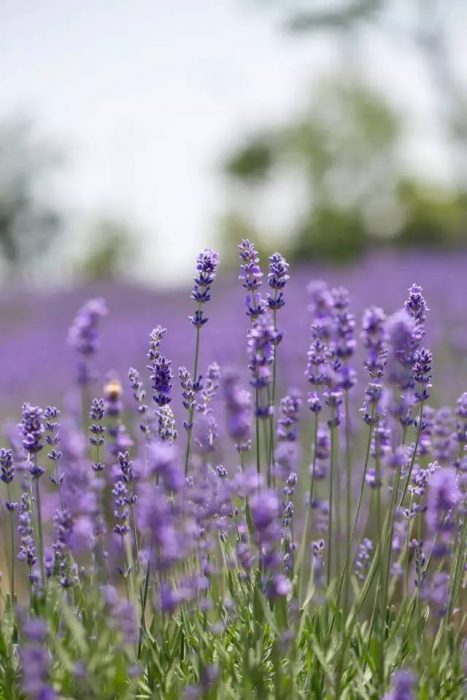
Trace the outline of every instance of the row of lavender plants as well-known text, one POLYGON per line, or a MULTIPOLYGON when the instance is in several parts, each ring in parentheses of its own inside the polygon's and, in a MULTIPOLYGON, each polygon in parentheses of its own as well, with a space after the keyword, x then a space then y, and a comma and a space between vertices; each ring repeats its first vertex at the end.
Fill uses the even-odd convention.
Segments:
POLYGON ((214 363, 202 368, 202 347, 210 341, 207 311, 220 259, 209 249, 198 256, 192 293, 193 359, 190 369, 179 367, 177 380, 164 350, 166 330, 159 325, 150 333, 146 375, 131 367, 128 374, 129 401, 119 378, 111 375, 100 385, 93 367, 106 303, 95 298, 78 311, 68 337, 77 354, 80 407, 62 414, 57 407, 23 405, 20 425, 8 435, 9 447, 1 450, 1 529, 4 548, 0 632, 0 697, 5 699, 242 698, 464 698, 467 692, 466 596, 467 504, 467 393, 461 394, 456 406, 434 409, 430 403, 433 356, 423 344, 428 311, 421 287, 413 284, 400 311, 388 317, 380 307, 368 307, 358 327, 345 289, 313 281, 309 286, 309 308, 289 308, 286 303, 289 266, 279 253, 271 255, 266 279, 253 244, 246 240, 238 246, 249 328, 246 340, 230 329, 231 343, 244 343, 248 362, 248 381, 237 370, 214 363), (281 318, 286 314, 310 314, 310 348, 303 362, 304 386, 281 396, 281 318), (355 351, 359 340, 364 357, 365 387, 357 379, 355 351), (176 420, 171 404, 180 395, 185 416, 176 420))

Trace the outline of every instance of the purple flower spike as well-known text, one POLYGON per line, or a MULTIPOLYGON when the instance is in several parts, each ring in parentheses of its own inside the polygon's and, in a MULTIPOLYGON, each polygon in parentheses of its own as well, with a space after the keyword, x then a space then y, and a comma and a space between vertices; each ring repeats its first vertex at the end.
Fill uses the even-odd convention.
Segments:
POLYGON ((415 696, 414 694, 415 680, 414 674, 408 670, 403 669, 395 672, 392 682, 392 688, 390 693, 384 696, 384 700, 414 700, 415 696))
POLYGON ((253 320, 262 314, 265 310, 264 303, 258 291, 261 285, 263 274, 260 267, 259 260, 259 256, 253 244, 249 240, 244 239, 239 246, 239 255, 241 262, 239 279, 242 281, 242 285, 248 292, 246 298, 247 315, 253 320))
MULTIPOLYGON (((219 261, 219 254, 211 249, 205 249, 197 258, 195 282, 192 290, 191 297, 198 305, 203 305, 209 301, 211 297, 210 294, 211 286, 216 276, 216 272, 219 261)), ((204 315, 202 310, 198 308, 190 319, 195 327, 200 328, 209 320, 204 315)))
POLYGON ((32 406, 28 403, 24 403, 22 407, 22 419, 20 427, 23 437, 23 446, 26 451, 32 454, 39 452, 43 447, 42 440, 44 433, 44 427, 42 421, 42 417, 43 413, 41 408, 36 406, 32 406))
POLYGON ((268 283, 270 288, 274 290, 274 294, 267 294, 267 304, 271 311, 277 311, 285 305, 283 290, 289 278, 288 272, 289 266, 284 257, 278 253, 274 253, 269 259, 269 266, 268 283))
POLYGON ((250 450, 252 437, 251 432, 252 402, 252 398, 250 392, 242 389, 240 383, 239 376, 231 370, 224 373, 223 385, 226 408, 227 428, 229 436, 234 442, 239 452, 250 450))

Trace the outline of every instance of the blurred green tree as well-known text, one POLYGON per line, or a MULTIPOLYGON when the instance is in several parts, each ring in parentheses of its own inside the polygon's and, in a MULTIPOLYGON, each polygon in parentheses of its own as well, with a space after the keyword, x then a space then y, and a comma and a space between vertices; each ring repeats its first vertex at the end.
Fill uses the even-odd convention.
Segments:
MULTIPOLYGON (((294 255, 338 259, 344 261, 361 252, 373 234, 372 212, 378 199, 381 209, 389 202, 392 206, 397 183, 400 117, 377 92, 361 80, 348 76, 335 76, 323 81, 314 93, 314 98, 307 111, 288 125, 250 137, 226 158, 225 171, 229 178, 248 186, 260 187, 266 185, 268 180, 279 173, 298 175, 305 184, 305 210, 300 219, 292 223, 287 237, 294 255)), ((229 233, 234 223, 236 230, 248 235, 248 217, 246 213, 232 213, 224 222, 224 231, 229 233)), ((251 224, 251 231, 261 238, 262 233, 251 224)))
POLYGON ((271 232, 266 218, 253 211, 270 184, 292 172, 305 184, 305 202, 299 218, 287 225, 284 240, 289 256, 327 258, 344 261, 357 255, 369 245, 392 243, 408 246, 467 245, 467 97, 451 35, 463 10, 463 0, 453 0, 448 14, 443 0, 426 0, 421 7, 419 0, 409 0, 402 4, 397 0, 328 0, 312 3, 277 1, 275 7, 283 7, 286 31, 299 35, 325 34, 328 40, 334 38, 338 56, 335 77, 324 79, 314 90, 309 109, 280 128, 264 130, 246 138, 225 160, 225 173, 229 181, 254 194, 249 199, 244 197, 223 221, 223 232, 228 242, 236 232, 254 236, 260 247, 271 232), (374 36, 385 36, 393 50, 413 50, 425 66, 438 99, 434 101, 446 149, 446 162, 451 163, 449 184, 437 184, 433 174, 425 181, 423 175, 409 176, 401 154, 404 144, 404 117, 393 108, 388 96, 391 91, 378 92, 365 78, 368 45, 365 40, 372 31, 374 36))
POLYGON ((90 280, 105 279, 114 279, 128 272, 129 268, 135 260, 137 255, 137 242, 139 238, 130 224, 115 216, 103 216, 97 218, 91 226, 87 242, 83 249, 83 256, 76 262, 75 271, 78 277, 90 280))
POLYGON ((0 126, 0 255, 7 270, 16 272, 21 268, 46 252, 60 229, 61 218, 57 209, 51 201, 46 186, 46 179, 50 172, 60 161, 58 154, 45 143, 36 137, 29 122, 21 120, 6 122, 0 126))

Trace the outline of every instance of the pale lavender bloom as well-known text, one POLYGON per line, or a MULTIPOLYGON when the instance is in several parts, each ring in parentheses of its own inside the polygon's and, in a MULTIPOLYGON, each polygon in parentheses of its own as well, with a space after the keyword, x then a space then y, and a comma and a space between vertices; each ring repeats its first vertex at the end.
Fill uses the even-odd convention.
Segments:
POLYGON ((461 446, 467 443, 467 392, 464 392, 457 400, 456 414, 457 418, 456 428, 457 436, 457 440, 461 446))
POLYGON ((197 405, 197 410, 200 412, 206 412, 210 403, 215 399, 220 385, 221 375, 221 371, 217 362, 213 362, 208 367, 202 388, 200 390, 197 405))
POLYGON ((228 434, 235 444, 239 452, 249 450, 251 446, 251 428, 252 402, 251 393, 241 388, 239 376, 236 372, 230 370, 224 373, 223 384, 228 434))
POLYGON ((281 399, 279 407, 279 416, 277 424, 277 437, 278 441, 296 442, 298 435, 298 428, 299 414, 302 402, 301 395, 298 390, 292 390, 290 394, 281 399))
POLYGON ((68 341, 81 355, 88 356, 94 354, 98 349, 99 345, 98 330, 98 324, 100 319, 108 314, 108 310, 105 301, 100 298, 89 300, 89 301, 78 310, 73 323, 69 330, 68 341))
POLYGON ((345 288, 339 287, 331 290, 333 302, 334 340, 336 356, 342 361, 347 361, 354 355, 356 344, 354 336, 355 320, 353 314, 349 312, 349 293, 345 288))
POLYGON ((394 673, 391 686, 391 692, 384 696, 384 700, 414 700, 415 698, 414 690, 415 690, 416 681, 413 673, 409 670, 402 669, 394 673))
MULTIPOLYGON (((330 442, 330 436, 328 427, 320 426, 318 429, 317 438, 315 448, 314 479, 321 480, 325 478, 327 474, 327 469, 329 461, 331 445, 330 442)), ((312 472, 313 465, 310 465, 310 475, 312 472)))
MULTIPOLYGON (((43 412, 41 408, 37 406, 33 406, 28 403, 24 403, 22 407, 22 420, 19 426, 23 437, 23 446, 26 451, 32 454, 39 452, 43 447, 42 439, 44 434, 43 417, 43 412)), ((43 473, 43 469, 41 474, 33 474, 33 476, 39 476, 43 473)))
POLYGON ((328 344, 328 327, 318 322, 311 325, 311 343, 307 355, 307 366, 305 375, 309 383, 318 390, 328 385, 330 380, 330 369, 329 365, 332 358, 332 352, 328 344))
POLYGON ((184 482, 184 477, 175 446, 169 442, 165 441, 156 441, 151 445, 149 453, 149 473, 159 478, 167 491, 177 493, 182 489, 184 482))
POLYGON ((120 478, 115 484, 112 490, 112 493, 114 497, 114 509, 113 514, 115 522, 113 529, 114 532, 122 537, 129 532, 129 521, 128 500, 129 496, 126 484, 123 478, 120 478))
POLYGON ((407 312, 414 320, 418 327, 422 327, 426 320, 426 312, 429 311, 425 300, 422 293, 424 288, 414 283, 411 286, 409 290, 409 298, 404 302, 404 307, 407 312))
POLYGON ((458 446, 456 438, 454 415, 450 407, 442 407, 436 413, 433 421, 432 434, 432 442, 433 456, 436 461, 443 466, 448 466, 453 464, 456 457, 458 446))
POLYGON ((309 283, 307 289, 311 297, 309 309, 315 319, 329 319, 333 308, 333 297, 325 282, 321 280, 317 280, 309 283))
POLYGON ((285 303, 283 291, 289 278, 288 272, 289 266, 285 259, 281 254, 276 252, 269 259, 269 266, 268 283, 270 288, 274 290, 274 294, 267 294, 267 303, 271 311, 276 311, 283 307, 285 303))
POLYGON ((29 618, 25 623, 23 629, 24 642, 19 648, 19 653, 21 669, 21 685, 24 692, 30 700, 54 700, 57 696, 50 682, 50 674, 51 658, 46 645, 47 633, 46 625, 42 620, 29 618))
POLYGON ((357 577, 362 584, 365 581, 368 571, 372 554, 373 546, 372 541, 368 538, 364 538, 359 547, 355 567, 357 577))
POLYGON ((166 571, 187 555, 193 539, 187 536, 186 530, 187 524, 178 519, 176 511, 168 501, 165 492, 159 487, 147 483, 141 485, 138 495, 137 521, 139 529, 148 534, 146 540, 151 545, 145 552, 146 559, 151 562, 155 569, 161 571, 166 571))
POLYGON ((280 509, 280 504, 276 493, 271 490, 265 490, 258 493, 253 496, 250 501, 251 515, 257 536, 260 543, 276 539, 278 535, 278 529, 280 509))
POLYGON ((30 569, 30 575, 32 567, 37 563, 37 555, 35 543, 32 517, 29 494, 23 493, 20 500, 18 521, 19 549, 17 557, 20 561, 25 561, 30 569))
POLYGON ((12 482, 14 478, 15 472, 13 461, 13 453, 11 449, 6 449, 2 448, 0 451, 0 463, 1 473, 0 477, 3 482, 8 485, 12 482))
POLYGON ((430 480, 430 486, 428 494, 427 503, 426 521, 429 531, 433 536, 436 534, 440 535, 451 532, 453 528, 453 524, 451 516, 459 501, 459 493, 455 469, 451 467, 444 467, 434 472, 430 480))
MULTIPOLYGON (((277 343, 279 335, 274 326, 270 312, 266 312, 255 320, 248 334, 248 347, 249 367, 251 374, 251 385, 258 391, 270 385, 272 381, 272 365, 274 361, 274 348, 277 343)), ((256 415, 259 417, 265 417, 270 415, 271 409, 270 404, 256 406, 256 415)))
MULTIPOLYGON (((135 401, 137 402, 137 411, 141 416, 145 416, 148 411, 148 406, 145 402, 146 394, 143 383, 140 378, 139 372, 134 367, 130 367, 128 374, 129 381, 135 401)), ((149 429, 145 421, 144 423, 140 423, 139 428, 144 435, 147 435, 149 429)))
POLYGON ((101 318, 105 317, 108 313, 106 304, 104 300, 99 298, 90 300, 78 310, 73 323, 68 334, 68 342, 79 354, 82 358, 78 365, 78 383, 85 385, 91 383, 95 378, 88 365, 89 358, 93 356, 99 348, 99 325, 101 318))
POLYGON ((202 306, 210 300, 210 292, 211 286, 216 276, 216 272, 219 261, 219 254, 211 249, 206 249, 198 255, 196 267, 196 276, 193 278, 195 283, 192 290, 191 296, 198 306, 194 314, 190 319, 195 327, 200 328, 207 323, 208 318, 203 315, 202 306))
POLYGON ((265 309, 264 303, 258 291, 260 287, 263 274, 260 267, 258 254, 253 244, 245 238, 238 247, 241 262, 239 279, 242 281, 242 286, 247 289, 246 303, 247 311, 247 315, 253 320, 263 313, 265 309))
POLYGON ((176 428, 175 417, 170 405, 165 405, 157 410, 158 424, 158 432, 160 440, 173 444, 177 440, 178 434, 176 428))
POLYGON ((116 589, 111 584, 101 585, 101 593, 107 609, 107 613, 106 618, 109 622, 109 626, 121 633, 124 643, 130 645, 135 644, 138 639, 138 622, 135 609, 132 604, 121 599, 116 589))
POLYGON ((389 383, 399 390, 406 390, 412 386, 412 374, 413 364, 415 324, 411 317, 404 311, 399 311, 394 314, 387 320, 386 329, 388 349, 387 372, 387 376, 389 383))
POLYGON ((371 307, 366 309, 363 316, 361 337, 363 341, 363 346, 368 352, 368 356, 364 364, 368 371, 372 379, 379 379, 383 376, 386 363, 385 336, 385 326, 386 316, 383 310, 378 307, 371 307))

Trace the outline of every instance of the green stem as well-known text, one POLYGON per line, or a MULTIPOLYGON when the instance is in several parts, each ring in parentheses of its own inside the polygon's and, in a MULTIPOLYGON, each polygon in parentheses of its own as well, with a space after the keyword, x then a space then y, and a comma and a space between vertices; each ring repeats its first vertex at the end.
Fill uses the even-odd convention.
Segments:
MULTIPOLYGON (((273 464, 275 448, 275 410, 276 394, 277 372, 277 352, 278 346, 274 343, 273 354, 273 370, 271 394, 271 402, 272 412, 269 420, 270 432, 269 457, 269 463, 271 470, 273 464)), ((274 331, 277 332, 277 311, 273 310, 273 321, 274 331)), ((273 473, 272 478, 272 484, 275 488, 275 476, 273 473)))
MULTIPOLYGON (((38 535, 39 553, 41 577, 42 581, 42 586, 46 589, 46 582, 45 571, 44 556, 43 533, 42 522, 41 501, 39 481, 39 478, 35 478, 36 515, 38 535)), ((36 458, 34 458, 34 465, 35 463, 36 458)))
MULTIPOLYGON (((368 469, 369 460, 371 449, 371 444, 374 426, 374 409, 372 412, 369 431, 364 466, 362 476, 358 501, 353 523, 350 541, 352 543, 354 539, 358 523, 366 480, 366 476, 368 469)), ((350 548, 346 556, 344 564, 344 568, 340 578, 337 594, 337 604, 339 601, 346 574, 351 562, 352 553, 350 548)))
POLYGON ((300 550, 299 564, 301 577, 300 594, 300 600, 304 599, 305 578, 307 567, 308 559, 306 555, 310 532, 311 522, 312 501, 314 492, 315 471, 316 461, 316 455, 318 428, 319 423, 318 418, 318 412, 315 413, 314 426, 313 452, 310 483, 308 500, 306 510, 306 516, 301 545, 300 550))
MULTIPOLYGON (((15 532, 14 515, 14 511, 9 511, 10 535, 10 559, 11 563, 10 576, 10 588, 11 600, 12 606, 14 606, 15 596, 15 575, 16 563, 15 540, 15 532)), ((7 490, 8 500, 10 504, 12 502, 11 491, 11 486, 9 482, 7 485, 7 490)))
MULTIPOLYGON (((187 439, 185 455, 185 476, 188 475, 191 450, 191 446, 193 426, 195 403, 193 399, 193 403, 190 407, 188 413, 188 422, 187 439)), ((192 378, 194 387, 196 385, 198 373, 200 345, 200 327, 196 326, 196 338, 194 362, 193 374, 192 378)), ((201 307, 198 303, 198 309, 201 307)))
POLYGON ((326 576, 327 580, 328 587, 331 581, 332 569, 333 533, 333 518, 334 496, 335 468, 336 431, 336 426, 334 425, 335 413, 334 408, 331 411, 331 452, 330 469, 329 492, 328 523, 328 531, 327 572, 326 576))

